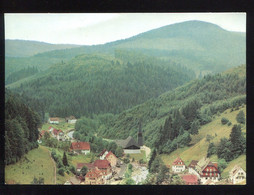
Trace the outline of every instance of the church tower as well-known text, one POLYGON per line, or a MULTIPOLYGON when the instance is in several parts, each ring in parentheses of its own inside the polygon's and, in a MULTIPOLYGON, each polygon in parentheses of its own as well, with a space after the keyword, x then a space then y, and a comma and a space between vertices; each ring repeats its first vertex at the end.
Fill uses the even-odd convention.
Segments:
POLYGON ((139 122, 139 126, 138 135, 138 144, 139 146, 143 146, 143 138, 141 126, 141 122, 139 122))

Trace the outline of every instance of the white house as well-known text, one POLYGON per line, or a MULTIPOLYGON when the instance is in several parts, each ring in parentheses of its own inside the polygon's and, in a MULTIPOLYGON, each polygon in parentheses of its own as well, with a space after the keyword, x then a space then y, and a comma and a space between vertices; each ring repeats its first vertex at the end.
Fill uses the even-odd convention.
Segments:
POLYGON ((172 171, 176 173, 183 172, 185 169, 185 165, 181 158, 179 157, 173 162, 172 167, 172 171))
POLYGON ((74 124, 78 121, 77 120, 74 116, 71 116, 66 118, 66 122, 70 124, 74 124))
POLYGON ((70 150, 74 153, 81 153, 86 155, 86 154, 90 153, 90 144, 87 142, 72 142, 71 145, 70 150))
POLYGON ((235 165, 233 169, 230 171, 229 176, 230 181, 234 184, 240 183, 241 182, 245 180, 246 180, 246 173, 240 166, 236 165, 235 165))
POLYGON ((104 160, 106 156, 108 153, 109 152, 105 149, 99 154, 100 160, 104 160))
POLYGON ((49 118, 48 121, 48 123, 53 124, 59 124, 59 118, 49 118))

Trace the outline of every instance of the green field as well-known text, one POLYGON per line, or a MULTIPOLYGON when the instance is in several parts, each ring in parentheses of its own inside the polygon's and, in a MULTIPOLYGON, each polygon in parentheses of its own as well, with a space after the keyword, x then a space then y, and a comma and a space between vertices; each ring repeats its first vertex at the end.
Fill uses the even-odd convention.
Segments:
POLYGON ((51 127, 52 127, 56 129, 60 129, 64 132, 69 131, 67 130, 75 129, 75 124, 70 124, 65 122, 61 122, 58 124, 52 124, 44 123, 41 129, 44 130, 48 130, 50 126, 51 127))
POLYGON ((128 154, 130 155, 130 159, 131 161, 133 157, 134 158, 136 162, 137 161, 138 161, 142 159, 145 161, 146 161, 146 154, 144 150, 141 150, 141 153, 133 154, 128 154))
POLYGON ((23 184, 30 184, 35 176, 36 178, 43 177, 44 179, 44 183, 47 184, 54 184, 54 165, 50 157, 50 156, 49 152, 47 148, 43 146, 39 146, 39 148, 29 151, 20 161, 15 164, 6 166, 5 169, 5 182, 8 183, 9 181, 13 181, 14 183, 23 184))
MULTIPOLYGON (((236 120, 236 116, 239 112, 239 111, 243 110, 246 116, 246 105, 238 110, 230 112, 230 108, 218 116, 217 114, 213 120, 213 121, 203 126, 199 130, 199 134, 192 136, 192 140, 191 142, 192 146, 188 147, 180 148, 176 150, 170 154, 164 154, 160 155, 162 160, 163 160, 164 164, 168 165, 172 165, 173 161, 179 156, 181 157, 187 167, 192 160, 199 160, 203 157, 207 155, 207 151, 209 143, 206 139, 206 135, 209 134, 213 136, 212 142, 216 145, 219 143, 220 139, 224 137, 229 138, 233 125, 237 123, 236 120), (221 117, 226 117, 231 121, 232 125, 230 126, 221 124, 221 117)), ((246 155, 242 155, 242 156, 234 160, 229 163, 228 168, 226 168, 222 174, 224 177, 228 173, 229 169, 232 169, 235 164, 239 163, 242 168, 246 167, 246 155)), ((214 155, 210 157, 211 161, 218 161, 217 155, 214 155)), ((241 132, 246 132, 246 125, 244 125, 241 132)))

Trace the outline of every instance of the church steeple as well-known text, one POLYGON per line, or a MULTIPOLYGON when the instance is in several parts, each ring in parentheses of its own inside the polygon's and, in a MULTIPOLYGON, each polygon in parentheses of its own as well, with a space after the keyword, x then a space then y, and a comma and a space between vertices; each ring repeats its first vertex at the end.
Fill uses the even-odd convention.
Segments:
POLYGON ((138 138, 138 144, 139 146, 143 146, 143 138, 142 134, 141 121, 139 123, 138 138))

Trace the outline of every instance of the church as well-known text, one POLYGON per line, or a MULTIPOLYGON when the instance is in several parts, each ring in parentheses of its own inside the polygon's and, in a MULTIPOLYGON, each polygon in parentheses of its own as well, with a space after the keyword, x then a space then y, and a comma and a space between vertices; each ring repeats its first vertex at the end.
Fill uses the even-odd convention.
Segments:
POLYGON ((141 123, 139 123, 139 127, 137 139, 137 143, 130 135, 127 139, 123 140, 115 140, 116 144, 121 147, 123 148, 125 154, 138 153, 142 152, 140 150, 140 149, 143 145, 143 137, 141 127, 141 123))

